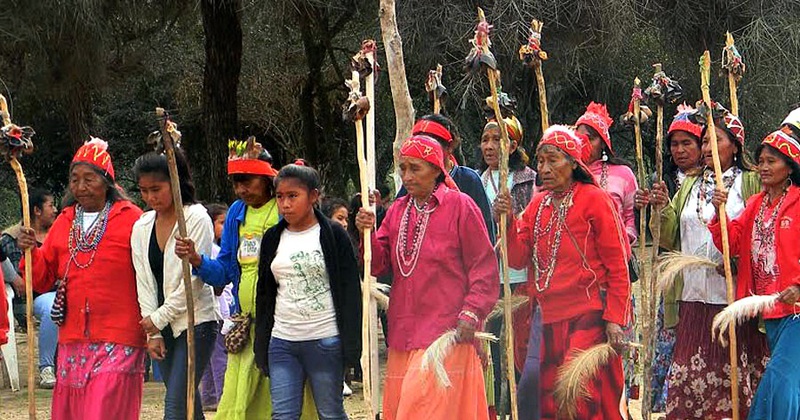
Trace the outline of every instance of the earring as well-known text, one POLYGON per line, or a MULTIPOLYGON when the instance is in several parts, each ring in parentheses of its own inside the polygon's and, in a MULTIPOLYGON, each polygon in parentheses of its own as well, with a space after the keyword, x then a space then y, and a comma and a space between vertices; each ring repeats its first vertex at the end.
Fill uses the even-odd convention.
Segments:
POLYGON ((604 162, 606 162, 610 159, 609 158, 605 150, 603 150, 602 153, 602 161, 604 162))
POLYGON ((738 156, 734 155, 734 159, 733 157, 734 162, 737 162, 738 160, 738 156))

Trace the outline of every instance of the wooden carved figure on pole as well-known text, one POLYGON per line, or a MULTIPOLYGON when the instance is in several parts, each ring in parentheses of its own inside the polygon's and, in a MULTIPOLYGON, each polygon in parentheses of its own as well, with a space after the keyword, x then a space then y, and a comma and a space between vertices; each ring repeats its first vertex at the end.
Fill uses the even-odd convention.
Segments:
MULTIPOLYGON (((183 238, 187 238, 188 236, 182 201, 180 183, 175 154, 175 148, 180 146, 181 133, 177 129, 177 124, 171 121, 169 114, 162 108, 156 108, 156 117, 159 124, 159 129, 161 136, 161 145, 166 156, 169 169, 171 189, 173 198, 173 205, 175 210, 178 228, 178 234, 183 238)), ((191 267, 187 258, 182 260, 183 280, 187 313, 187 398, 187 420, 194 420, 195 398, 195 351, 194 328, 195 324, 194 313, 194 301, 191 277, 191 267)))
MULTIPOLYGON (((725 189, 722 170, 721 166, 713 113, 715 106, 711 99, 710 92, 710 69, 711 61, 709 52, 705 51, 700 60, 701 82, 701 89, 704 101, 697 111, 704 116, 711 147, 717 189, 725 189)), ((737 342, 735 325, 731 322, 728 332, 729 336, 731 397, 733 420, 739 420, 740 416, 739 407, 739 396, 737 342)), ((722 245, 723 261, 727 291, 727 299, 729 305, 735 301, 730 252, 730 247, 728 236, 727 218, 723 217, 720 221, 722 237, 722 245)), ((724 202, 718 210, 718 214, 726 214, 724 202)))
POLYGON ((429 71, 425 87, 431 98, 433 105, 433 114, 440 114, 442 107, 441 103, 447 91, 442 82, 442 65, 438 64, 436 69, 429 71))
POLYGON ((745 72, 746 67, 741 55, 734 44, 733 36, 728 31, 726 34, 726 45, 723 51, 722 58, 722 72, 727 75, 728 80, 732 114, 737 116, 739 115, 738 96, 737 92, 738 84, 741 80, 745 72))
MULTIPOLYGON (((656 105, 657 114, 655 144, 655 183, 661 183, 663 176, 663 163, 664 107, 665 103, 675 103, 682 95, 682 88, 677 82, 669 78, 662 70, 662 64, 654 64, 655 72, 653 76, 651 85, 644 92, 645 97, 656 105)), ((653 217, 651 221, 652 242, 651 255, 651 275, 646 283, 642 283, 641 287, 647 289, 647 299, 641 304, 646 306, 648 315, 655 318, 657 312, 658 299, 657 295, 658 272, 655 268, 658 261, 658 255, 661 232, 661 217, 653 217)), ((654 358, 656 330, 652 324, 654 318, 650 318, 645 322, 652 323, 644 338, 645 340, 643 366, 644 377, 643 382, 644 388, 643 401, 652 401, 652 384, 651 379, 652 371, 651 366, 654 358)), ((642 406, 643 418, 648 418, 651 413, 652 405, 647 403, 642 406)), ((660 209, 653 208, 652 214, 658 214, 660 209)), ((641 231, 642 243, 644 242, 644 231, 641 231)))
MULTIPOLYGON (((492 27, 486 20, 483 10, 478 8, 478 22, 472 42, 472 48, 465 61, 467 69, 475 72, 486 71, 489 81, 491 95, 486 101, 493 109, 495 119, 500 129, 501 139, 500 143, 499 176, 500 194, 504 195, 508 193, 508 185, 507 181, 509 168, 508 163, 510 143, 506 126, 501 110, 499 95, 500 75, 495 58, 490 49, 491 43, 489 36, 492 27)), ((511 416, 513 420, 517 420, 517 398, 515 369, 514 365, 513 314, 511 303, 511 299, 504 299, 504 326, 506 373, 509 387, 511 416)), ((498 223, 499 231, 498 236, 503 282, 503 296, 511 296, 507 247, 507 214, 501 212, 498 223)))
POLYGON ((542 70, 542 62, 548 60, 548 54, 541 49, 541 43, 543 22, 533 19, 530 24, 528 42, 520 47, 519 52, 519 56, 523 63, 534 70, 537 82, 541 118, 542 132, 546 131, 549 126, 549 120, 545 82, 542 70))
MULTIPOLYGON (((19 187, 23 218, 23 226, 30 230, 31 224, 28 191, 27 182, 21 165, 18 159, 22 154, 32 153, 34 148, 31 138, 35 133, 33 129, 27 126, 21 127, 12 123, 5 96, 0 95, 0 117, 2 117, 2 128, 0 128, 0 148, 6 160, 11 166, 16 176, 19 187)), ((34 372, 36 364, 34 360, 34 342, 33 313, 32 264, 26 264, 24 275, 26 302, 27 341, 28 363, 28 410, 30 419, 35 419, 36 415, 35 402, 35 391, 36 387, 34 372)), ((25 261, 31 261, 31 250, 27 249, 25 253, 25 261)))

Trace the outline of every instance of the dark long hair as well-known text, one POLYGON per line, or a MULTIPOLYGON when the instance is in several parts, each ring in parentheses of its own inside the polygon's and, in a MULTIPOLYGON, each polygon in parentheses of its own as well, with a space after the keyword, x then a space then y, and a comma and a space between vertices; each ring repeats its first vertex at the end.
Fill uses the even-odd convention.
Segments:
POLYGON ((796 186, 800 186, 800 165, 794 161, 774 147, 770 145, 761 143, 756 149, 755 154, 756 157, 760 157, 761 153, 766 149, 770 151, 773 155, 778 157, 782 159, 786 165, 791 168, 791 172, 789 176, 790 181, 796 186))
MULTIPOLYGON (((143 175, 154 175, 163 181, 170 181, 169 166, 167 161, 167 157, 163 154, 154 152, 150 152, 141 156, 135 161, 133 169, 135 179, 138 181, 143 175)), ((185 156, 180 149, 175 149, 175 155, 176 165, 178 173, 181 197, 183 204, 193 204, 197 203, 195 196, 195 188, 189 166, 185 156)))
MULTIPOLYGON (((84 162, 76 162, 71 164, 69 172, 71 172, 76 165, 85 165, 99 175, 106 185, 106 201, 111 202, 112 204, 118 201, 131 201, 121 186, 117 185, 105 171, 101 170, 95 166, 84 162)), ((75 205, 77 201, 68 186, 67 189, 62 199, 61 206, 62 209, 75 205)))

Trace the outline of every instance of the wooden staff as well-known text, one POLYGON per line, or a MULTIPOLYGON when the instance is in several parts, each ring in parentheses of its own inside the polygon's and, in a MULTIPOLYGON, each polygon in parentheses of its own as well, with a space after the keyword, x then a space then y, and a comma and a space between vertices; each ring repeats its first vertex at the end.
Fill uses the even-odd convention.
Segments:
POLYGON ((528 43, 520 47, 519 52, 520 59, 528 66, 534 69, 537 82, 541 118, 542 132, 546 131, 549 127, 549 114, 547 104, 546 90, 545 81, 542 70, 542 62, 548 59, 547 53, 541 49, 541 34, 543 26, 543 22, 533 19, 530 25, 528 43))
POLYGON ((738 116, 739 114, 737 87, 743 76, 746 68, 741 56, 734 44, 734 39, 730 32, 726 32, 726 46, 723 52, 722 63, 723 72, 727 74, 730 95, 731 109, 731 114, 738 116))
MULTIPOLYGON (((710 140, 717 189, 724 190, 724 185, 713 115, 713 106, 710 95, 710 67, 711 59, 707 49, 701 58, 701 87, 706 115, 707 130, 710 140)), ((732 320, 728 330, 729 335, 730 373, 732 409, 732 420, 739 420, 739 397, 737 343, 735 324, 732 320)), ((727 299, 729 305, 735 301, 733 285, 726 211, 726 206, 723 202, 717 211, 719 216, 722 240, 723 261, 727 290, 727 299)))
POLYGON ((429 71, 428 78, 426 82, 426 90, 431 96, 433 104, 433 114, 441 114, 441 97, 445 90, 442 80, 442 64, 437 64, 437 69, 429 71))
MULTIPOLYGON (((373 362, 369 344, 370 340, 370 314, 372 278, 371 271, 372 250, 371 245, 371 230, 363 230, 362 235, 363 258, 364 267, 362 289, 362 349, 361 362, 363 377, 364 400, 368 419, 375 419, 376 413, 372 379, 373 362)), ((357 158, 359 169, 361 203, 363 208, 371 208, 369 201, 370 192, 367 159, 365 151, 364 132, 362 120, 366 115, 370 107, 369 98, 362 97, 360 90, 360 75, 358 71, 353 69, 351 79, 345 82, 350 89, 348 101, 345 107, 345 117, 355 123, 357 158)))
MULTIPOLYGON (((163 145, 169 168, 171 189, 172 193, 174 210, 176 214, 179 234, 181 238, 187 238, 188 236, 181 195, 180 182, 175 155, 175 147, 180 145, 180 134, 177 130, 177 125, 171 121, 166 111, 162 108, 156 108, 156 116, 159 122, 163 145)), ((183 276, 187 313, 187 414, 187 420, 194 420, 195 396, 195 351, 194 328, 195 323, 194 312, 194 304, 191 273, 191 267, 186 257, 182 260, 183 276)))
MULTIPOLYGON (((36 388, 34 370, 35 363, 34 358, 34 333, 32 281, 32 265, 31 249, 26 249, 24 254, 26 263, 24 274, 26 302, 27 343, 28 369, 28 410, 30 419, 36 419, 35 398, 35 392, 36 388)), ((7 149, 6 159, 15 173, 20 192, 23 220, 23 225, 26 230, 31 228, 28 186, 23 170, 18 158, 23 150, 5 145, 7 149)), ((15 130, 21 134, 21 128, 16 126, 12 123, 5 96, 0 95, 0 116, 2 114, 4 138, 15 130)), ((32 152, 32 146, 28 149, 27 152, 32 152)), ((13 329, 13 319, 11 324, 13 329)))
MULTIPOLYGON (((507 178, 509 169, 508 164, 510 143, 506 126, 499 105, 499 97, 500 73, 497 69, 496 62, 489 48, 491 44, 489 37, 491 26, 487 23, 483 10, 478 7, 478 15, 479 21, 473 42, 473 50, 468 58, 477 59, 477 63, 485 65, 490 86, 491 96, 487 101, 494 111, 495 118, 499 126, 501 138, 500 145, 499 172, 500 195, 508 194, 507 178)), ((506 370, 509 387, 511 414, 512 420, 518 420, 517 405, 516 378, 514 368, 513 311, 511 305, 511 295, 507 249, 507 214, 501 213, 499 217, 499 246, 501 261, 501 270, 503 278, 504 302, 505 351, 507 362, 506 370)), ((472 63, 474 69, 476 64, 472 63)))

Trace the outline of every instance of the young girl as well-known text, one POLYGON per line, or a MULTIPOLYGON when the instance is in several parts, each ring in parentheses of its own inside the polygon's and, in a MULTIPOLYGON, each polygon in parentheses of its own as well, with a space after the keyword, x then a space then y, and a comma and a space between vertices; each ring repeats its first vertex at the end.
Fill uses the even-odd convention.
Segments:
MULTIPOLYGON (((143 214, 134 225, 131 240, 133 261, 136 274, 138 298, 142 317, 141 324, 148 336, 148 352, 151 358, 159 363, 166 387, 164 419, 186 419, 187 348, 186 333, 188 321, 184 291, 182 262, 174 252, 177 233, 177 217, 173 203, 169 172, 166 158, 163 154, 149 153, 137 159, 133 170, 143 199, 151 210, 143 214)), ((208 362, 216 335, 218 311, 213 289, 194 275, 192 281, 194 302, 195 342, 195 387, 199 383, 208 362)), ((184 156, 179 152, 176 156, 188 235, 197 245, 201 253, 210 255, 213 236, 212 223, 203 206, 196 203, 191 175, 184 156)), ((194 411, 196 419, 204 419, 200 398, 196 398, 194 411)))
POLYGON ((255 362, 269 376, 274 420, 297 419, 301 416, 304 381, 308 378, 319 417, 327 419, 348 419, 343 407, 342 382, 344 366, 357 364, 361 350, 361 301, 358 267, 347 232, 313 207, 319 197, 320 180, 317 171, 307 166, 289 165, 282 169, 275 180, 276 198, 283 220, 266 232, 262 241, 256 304, 255 362))

